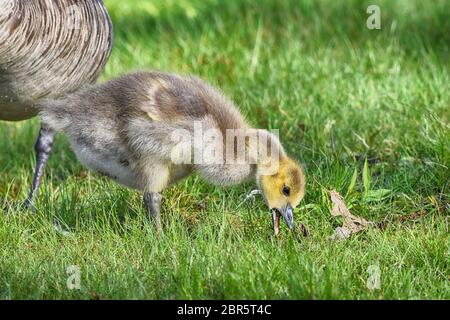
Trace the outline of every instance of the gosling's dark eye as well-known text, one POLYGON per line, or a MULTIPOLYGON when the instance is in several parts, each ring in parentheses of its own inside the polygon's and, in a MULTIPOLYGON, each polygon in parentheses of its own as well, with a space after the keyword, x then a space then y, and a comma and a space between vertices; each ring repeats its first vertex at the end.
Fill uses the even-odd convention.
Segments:
POLYGON ((288 186, 284 186, 282 190, 282 191, 285 196, 289 196, 290 194, 290 188, 288 186))

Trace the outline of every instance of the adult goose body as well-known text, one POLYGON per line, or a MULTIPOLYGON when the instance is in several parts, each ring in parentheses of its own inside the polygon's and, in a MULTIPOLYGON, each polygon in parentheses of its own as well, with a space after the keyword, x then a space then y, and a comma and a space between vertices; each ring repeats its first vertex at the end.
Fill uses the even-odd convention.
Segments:
MULTIPOLYGON (((55 98, 65 93, 71 92, 86 84, 95 82, 102 71, 109 57, 112 46, 112 23, 103 2, 98 0, 0 0, 0 120, 13 121, 25 120, 34 117, 38 112, 36 105, 44 98, 55 98)), ((42 127, 35 147, 37 154, 37 165, 33 184, 28 202, 30 202, 39 185, 41 174, 52 147, 53 139, 53 131, 42 127)))

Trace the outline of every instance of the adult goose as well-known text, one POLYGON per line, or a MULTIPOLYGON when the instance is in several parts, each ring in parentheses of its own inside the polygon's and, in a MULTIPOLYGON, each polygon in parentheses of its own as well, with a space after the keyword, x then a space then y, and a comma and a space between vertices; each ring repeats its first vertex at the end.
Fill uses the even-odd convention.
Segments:
MULTIPOLYGON (((95 82, 108 60, 112 46, 112 23, 102 0, 0 0, 0 120, 17 121, 28 119, 38 115, 36 105, 44 98, 54 98, 73 91, 86 84, 95 82)), ((41 177, 53 145, 54 133, 50 128, 41 127, 35 147, 36 155, 36 168, 30 192, 26 202, 27 206, 31 205, 40 183, 41 177)))

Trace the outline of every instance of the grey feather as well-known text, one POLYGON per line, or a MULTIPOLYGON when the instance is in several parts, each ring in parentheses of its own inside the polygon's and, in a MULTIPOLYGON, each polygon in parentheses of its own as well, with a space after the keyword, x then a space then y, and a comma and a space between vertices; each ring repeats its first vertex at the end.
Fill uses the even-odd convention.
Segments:
POLYGON ((35 104, 45 97, 57 97, 64 93, 73 91, 86 84, 95 82, 105 65, 111 52, 112 42, 112 26, 110 18, 102 0, 0 0, 0 120, 23 120, 34 116, 38 113, 35 104))

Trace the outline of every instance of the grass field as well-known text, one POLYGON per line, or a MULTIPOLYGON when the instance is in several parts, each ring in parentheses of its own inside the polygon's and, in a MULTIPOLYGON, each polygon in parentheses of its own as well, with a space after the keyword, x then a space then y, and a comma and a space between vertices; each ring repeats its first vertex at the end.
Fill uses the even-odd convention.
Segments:
POLYGON ((46 174, 34 215, 17 210, 15 205, 26 197, 34 163, 33 145, 39 126, 38 119, 19 123, 0 123, 0 299, 43 298, 130 299, 217 299, 450 299, 449 179, 450 175, 450 1, 328 1, 264 0, 131 1, 105 0, 115 25, 115 47, 101 81, 137 69, 156 69, 196 74, 218 86, 231 97, 256 127, 279 129, 281 139, 290 154, 301 161, 307 174, 307 194, 295 217, 309 227, 312 236, 297 241, 284 225, 279 239, 272 235, 270 215, 261 198, 243 201, 254 187, 252 183, 224 189, 209 186, 198 177, 194 176, 167 190, 163 204, 164 237, 157 237, 143 210, 140 195, 86 170, 76 160, 65 139, 58 137, 46 174), (352 213, 381 225, 339 243, 329 238, 340 221, 330 215, 330 202, 327 192, 334 188, 343 195, 352 213), (378 4, 381 9, 381 30, 369 30, 366 26, 368 4, 378 4), (68 267, 73 265, 80 269, 81 289, 72 291, 67 288, 68 267), (66 235, 56 232, 53 226, 55 219, 70 231, 66 235), (380 279, 379 289, 366 285, 378 275, 380 279), (365 159, 369 165, 363 180, 365 159))

